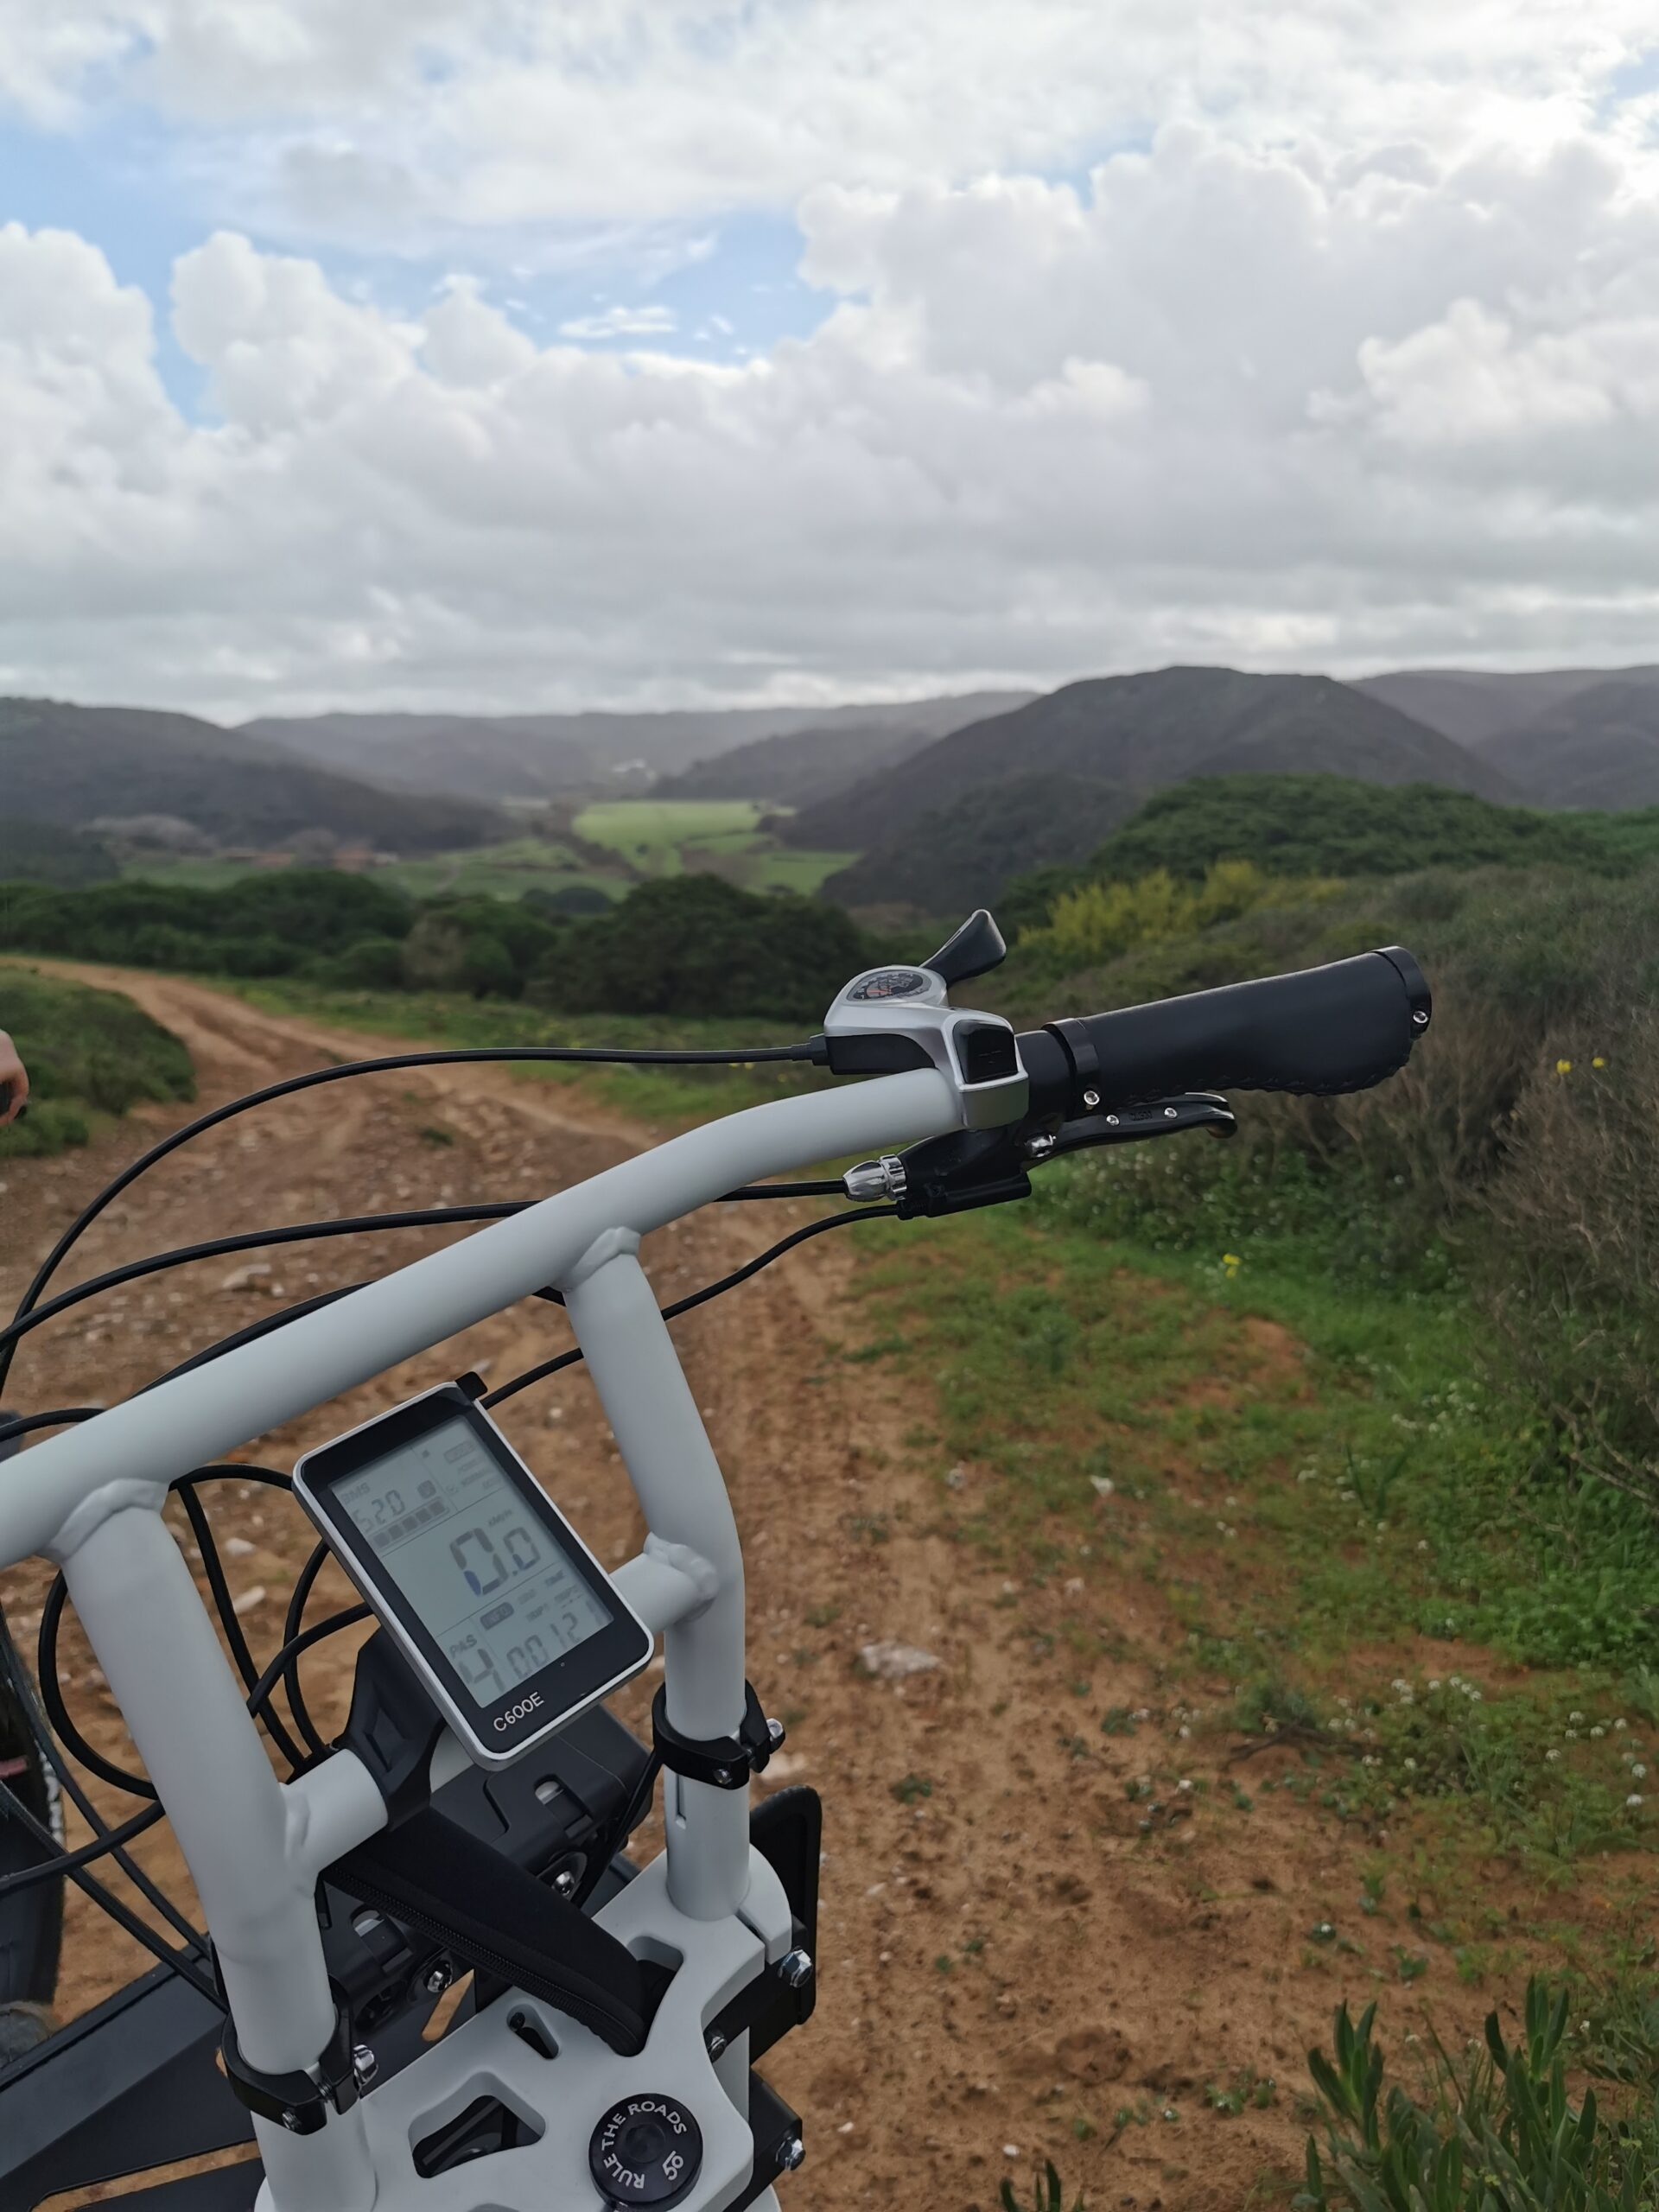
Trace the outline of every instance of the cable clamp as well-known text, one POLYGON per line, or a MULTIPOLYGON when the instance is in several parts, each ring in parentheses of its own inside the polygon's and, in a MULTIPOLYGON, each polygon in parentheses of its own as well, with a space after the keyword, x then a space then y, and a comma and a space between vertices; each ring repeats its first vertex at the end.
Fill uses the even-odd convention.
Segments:
POLYGON ((658 1689, 651 1711, 654 1746, 664 1767, 681 1776, 724 1790, 745 1788, 752 1776, 762 1772, 785 1738, 782 1724, 766 1718, 753 1685, 745 1681, 745 1714, 736 1734, 700 1740, 685 1736, 669 1721, 666 1710, 666 1687, 658 1689))
POLYGON ((247 2110, 298 2135, 314 2135, 326 2126, 330 2111, 341 2115, 354 2107, 359 2093, 350 2018, 344 2005, 337 2005, 334 2031, 313 2071, 301 2070, 273 2075, 252 2068, 241 2055, 232 2021, 227 2018, 220 2043, 225 2071, 233 2094, 247 2110))

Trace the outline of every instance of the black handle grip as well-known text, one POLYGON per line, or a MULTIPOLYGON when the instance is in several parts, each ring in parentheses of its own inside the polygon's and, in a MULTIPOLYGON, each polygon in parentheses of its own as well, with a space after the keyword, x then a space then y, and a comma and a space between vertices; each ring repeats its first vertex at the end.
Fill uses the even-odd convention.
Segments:
POLYGON ((1368 1089, 1402 1068, 1433 1012, 1429 988, 1413 955, 1395 946, 1302 971, 1054 1024, 1020 1045, 1043 1107, 1071 1116, 1085 1109, 1085 1092, 1095 1095, 1100 1110, 1191 1090, 1261 1090, 1327 1095, 1368 1089))

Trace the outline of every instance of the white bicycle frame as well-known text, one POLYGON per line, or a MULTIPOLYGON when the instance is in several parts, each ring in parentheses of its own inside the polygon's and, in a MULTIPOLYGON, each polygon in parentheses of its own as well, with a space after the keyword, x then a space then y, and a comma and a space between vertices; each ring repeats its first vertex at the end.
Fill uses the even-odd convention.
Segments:
MULTIPOLYGON (((169 1483, 550 1284, 558 1287, 651 1533, 615 1580, 664 1646, 668 1718, 699 1740, 736 1732, 746 1704, 742 1552, 722 1474, 637 1254, 639 1238, 746 1182, 830 1158, 908 1144, 963 1127, 965 1098, 945 1064, 762 1104, 683 1135, 26 1451, 0 1478, 0 1564, 40 1552, 61 1565, 78 1616, 171 1822, 202 1903, 242 2054, 261 2073, 314 2072, 336 2020, 313 1902, 321 1871, 385 1824, 385 1803, 356 1755, 339 1751, 294 1782, 278 1782, 181 1551, 161 1516, 169 1483)), ((747 1792, 717 1789, 665 1774, 665 1851, 596 1916, 638 1955, 677 1967, 640 2056, 625 2060, 573 2019, 516 1991, 476 2015, 310 2136, 255 2118, 266 2176, 259 2212, 594 2212, 607 2202, 588 2172, 588 2141, 607 2107, 636 2092, 682 2099, 703 2129, 703 2165, 677 2212, 720 2212, 748 2185, 753 2150, 747 2120, 747 2036, 711 2060, 703 2033, 713 2016, 791 1944, 790 1910, 774 1872, 749 1845, 747 1792), (496 2098, 541 2134, 528 2146, 428 2179, 416 2177, 411 2147, 484 2094, 496 2098), (505 2024, 508 2012, 533 2016, 558 2054, 550 2064, 505 2024)), ((461 1771, 466 1756, 448 1735, 434 1758, 434 1786, 461 1771)))

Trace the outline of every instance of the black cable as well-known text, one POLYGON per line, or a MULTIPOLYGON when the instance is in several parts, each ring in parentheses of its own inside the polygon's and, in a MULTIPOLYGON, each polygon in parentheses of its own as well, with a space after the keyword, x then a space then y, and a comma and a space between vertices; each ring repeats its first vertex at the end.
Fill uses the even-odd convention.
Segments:
MULTIPOLYGON (((734 1051, 627 1050, 549 1046, 448 1049, 340 1064, 268 1085, 197 1118, 158 1141, 103 1188, 67 1227, 36 1270, 16 1309, 17 1320, 34 1311, 52 1276, 82 1235, 112 1201, 152 1166, 195 1137, 258 1105, 322 1084, 359 1076, 425 1066, 482 1063, 559 1062, 621 1065, 754 1065, 783 1060, 828 1065, 828 1043, 816 1039, 801 1044, 734 1051)), ((11 1364, 16 1340, 0 1338, 0 1389, 3 1388, 11 1364)))
MULTIPOLYGON (((303 1613, 311 1592, 330 1555, 327 1545, 320 1541, 308 1556, 295 1581, 285 1616, 283 1651, 290 1652, 303 1627, 303 1613)), ((320 1757, 329 1749, 312 1719, 302 1694, 296 1659, 290 1657, 283 1673, 285 1693, 294 1720, 312 1753, 320 1757)))
POLYGON ((162 1808, 156 1804, 130 1817, 124 1823, 73 1851, 60 1850, 27 1867, 0 1876, 0 1900, 22 1890, 41 1885, 48 1880, 61 1878, 71 1867, 88 1866, 157 1825, 164 1816, 162 1808))
POLYGON ((311 1312, 320 1310, 364 1286, 354 1282, 326 1291, 262 1316, 260 1319, 231 1333, 192 1355, 143 1387, 147 1391, 207 1363, 244 1344, 264 1337, 311 1312))
POLYGON ((378 1231, 504 1220, 524 1211, 532 1200, 419 1210, 299 1224, 204 1241, 136 1261, 88 1279, 22 1315, 0 1332, 0 1354, 32 1330, 81 1301, 134 1281, 200 1260, 222 1257, 264 1247, 378 1231))
POLYGON ((768 1182, 743 1185, 723 1194, 717 1203, 728 1203, 777 1198, 791 1198, 828 1196, 843 1198, 848 1195, 843 1178, 789 1182, 768 1182))
MULTIPOLYGON (((862 1221, 897 1216, 897 1205, 867 1206, 828 1216, 796 1230, 755 1258, 720 1280, 660 1310, 664 1320, 674 1319, 746 1281, 797 1245, 828 1230, 862 1221)), ((514 1377, 485 1395, 480 1402, 487 1408, 559 1371, 580 1362, 585 1357, 579 1347, 560 1354, 514 1377)))
MULTIPOLYGON (((60 1570, 49 1587, 43 1606, 38 1637, 37 1668, 41 1697, 57 1738, 83 1766, 105 1782, 128 1794, 153 1799, 156 1792, 146 1778, 136 1776, 106 1760, 86 1739, 69 1713, 62 1695, 57 1649, 61 1618, 67 1598, 67 1580, 60 1570)), ((173 1482, 172 1489, 207 1480, 238 1480, 288 1491, 292 1488, 289 1477, 253 1463, 222 1463, 194 1470, 173 1482)), ((228 1617, 221 1607, 221 1620, 228 1617)))
MULTIPOLYGON (((200 1554, 203 1569, 231 1654, 246 1692, 251 1692, 258 1678, 258 1670, 238 1614, 209 1521, 194 1484, 188 1480, 175 1484, 200 1554)), ((303 1757, 277 1713, 267 1713, 264 1722, 279 1752, 293 1767, 301 1764, 303 1757)))
MULTIPOLYGON (((1 1656, 15 1699, 39 1752, 55 1776, 61 1789, 80 1813, 96 1839, 112 1853, 119 1867, 139 1892, 199 1956, 207 1957, 204 1938, 155 1882, 110 1839, 112 1831, 68 1765, 35 1704, 15 1645, 7 1638, 1 1656)), ((54 1853, 62 1847, 47 1833, 54 1853)))
POLYGON ((53 1872, 64 1873, 127 1933, 165 1966, 185 1980, 221 2012, 227 2008, 214 1982, 197 1971, 188 1954, 174 1950, 136 1914, 78 1862, 78 1853, 62 1853, 50 1832, 3 1783, 0 1783, 0 1808, 9 1818, 16 1818, 33 1838, 54 1853, 53 1872))
POLYGON ((73 1423, 94 1418, 105 1408, 99 1407, 60 1408, 26 1415, 9 1416, 0 1421, 0 1446, 41 1428, 73 1423))
POLYGON ((250 1714, 260 1719, 270 1697, 288 1669, 306 1649, 329 1637, 370 1618, 372 1610, 365 1602, 346 1608, 305 1630, 285 1644, 260 1676, 247 1701, 250 1714))
MULTIPOLYGON (((149 1256, 87 1279, 41 1306, 33 1307, 0 1332, 0 1353, 35 1328, 78 1304, 129 1282, 200 1260, 224 1257, 261 1248, 349 1235, 497 1221, 514 1217, 539 1201, 527 1200, 416 1210, 290 1224, 199 1243, 149 1256)), ((257 1323, 169 1371, 160 1382, 310 1311, 346 1294, 343 1289, 330 1291, 257 1323)), ((721 1203, 846 1194, 841 1181, 827 1181, 746 1185, 722 1195, 721 1203)), ((0 1427, 0 1442, 13 1431, 0 1427)), ((563 1302, 559 1294, 549 1292, 555 1302, 563 1302)), ((34 1416, 35 1425, 48 1417, 34 1416)))

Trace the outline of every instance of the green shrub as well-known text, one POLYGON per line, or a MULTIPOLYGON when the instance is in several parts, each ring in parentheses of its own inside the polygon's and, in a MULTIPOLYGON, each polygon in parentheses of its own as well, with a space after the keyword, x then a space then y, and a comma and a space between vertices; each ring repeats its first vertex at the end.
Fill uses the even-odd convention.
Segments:
POLYGON ((183 1044, 124 997, 16 968, 0 965, 0 1027, 10 1032, 29 1071, 31 1090, 29 1115, 0 1133, 0 1158, 45 1155, 88 1141, 87 1109, 119 1116, 141 1099, 189 1099, 194 1096, 194 1070, 183 1044))
POLYGON ((804 1023, 817 1021, 844 982, 870 959, 870 947, 849 917, 835 907, 791 893, 749 893, 711 874, 692 873, 638 885, 607 917, 571 924, 535 972, 531 994, 538 1002, 565 1011, 766 1016, 804 1023))
POLYGON ((312 962, 306 971, 314 980, 330 986, 351 988, 396 988, 402 983, 404 945, 396 938, 385 935, 361 938, 339 953, 322 956, 312 962))
POLYGON ((1307 2140, 1305 2187, 1294 2202, 1308 2212, 1645 2212, 1659 2187, 1659 2110, 1650 2078, 1633 2100, 1628 2118, 1608 2120, 1592 2088, 1575 2106, 1567 2087, 1567 1994, 1554 1997, 1535 1977, 1526 1989, 1523 2038, 1513 2047, 1505 2041, 1496 2012, 1485 2022, 1485 2047, 1459 2063, 1433 2045, 1427 2104, 1395 2086, 1384 2094, 1385 2059, 1373 2036, 1375 2004, 1355 2024, 1344 2004, 1336 2013, 1333 2050, 1309 2052, 1309 2066, 1324 2117, 1324 2145, 1307 2140))

